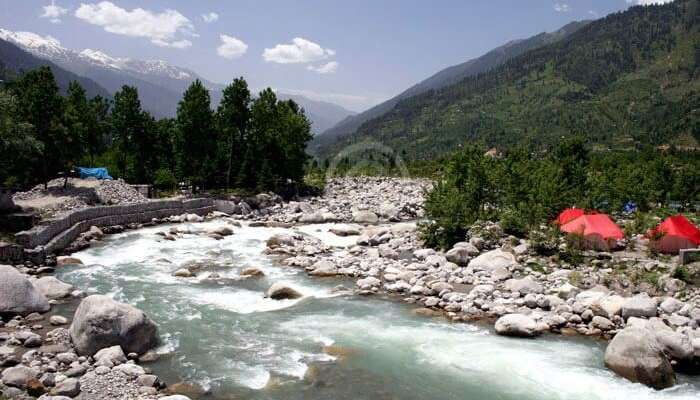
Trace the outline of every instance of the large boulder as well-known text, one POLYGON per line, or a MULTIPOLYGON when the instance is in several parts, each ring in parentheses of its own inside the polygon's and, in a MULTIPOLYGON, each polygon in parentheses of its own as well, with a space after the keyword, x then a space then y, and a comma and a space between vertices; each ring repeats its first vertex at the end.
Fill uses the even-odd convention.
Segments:
POLYGON ((352 218, 353 222, 357 223, 366 224, 376 224, 379 220, 377 215, 374 212, 368 211, 359 210, 352 213, 352 218))
POLYGON ((332 262, 325 260, 321 260, 312 265, 309 274, 313 276, 320 277, 325 277, 334 276, 338 274, 338 270, 336 266, 332 262))
POLYGON ((664 354, 656 339, 654 332, 648 329, 633 327, 622 329, 607 346, 604 359, 605 365, 619 375, 631 381, 641 383, 656 389, 663 389, 675 385, 676 378, 671 364, 664 354))
POLYGON ((78 353, 84 355, 93 355, 99 350, 104 348, 118 345, 127 353, 134 353, 141 354, 154 347, 158 344, 157 327, 143 312, 130 305, 117 302, 107 296, 99 295, 92 295, 83 300, 76 311, 70 329, 71 337, 78 353))
POLYGON ((0 315, 27 315, 34 312, 39 312, 41 313, 49 311, 50 306, 45 296, 22 274, 13 267, 5 265, 0 265, 0 315))
POLYGON ((536 294, 542 293, 543 289, 542 285, 536 282, 532 277, 528 276, 521 279, 510 279, 504 284, 505 289, 511 292, 518 292, 522 295, 529 294, 529 293, 536 294))
POLYGON ((466 266, 469 262, 473 253, 471 252, 469 248, 460 246, 455 246, 444 255, 447 260, 460 266, 466 266))
POLYGON ((615 315, 620 315, 622 308, 626 301, 626 299, 618 295, 608 295, 610 296, 605 296, 593 301, 591 305, 591 309, 594 315, 604 317, 608 319, 612 319, 615 315))
POLYGON ((657 316, 657 303, 656 299, 650 297, 645 293, 643 293, 627 299, 622 306, 621 313, 623 318, 626 319, 630 317, 642 317, 649 318, 657 316))
POLYGON ((37 378, 38 372, 35 370, 23 365, 19 365, 6 369, 2 371, 1 380, 4 385, 15 387, 22 389, 26 388, 30 381, 37 378))
POLYGON ((72 285, 63 282, 52 276, 46 276, 34 281, 34 285, 46 298, 51 299, 58 299, 67 297, 71 294, 74 289, 72 285))
POLYGON ((302 297, 302 294, 297 291, 284 282, 277 282, 270 287, 266 293, 266 296, 272 299, 277 300, 292 299, 296 299, 302 297))
POLYGON ((473 259, 469 262, 468 266, 478 270, 492 270, 498 268, 509 268, 517 264, 515 257, 512 253, 506 252, 500 249, 497 249, 484 253, 473 259))
POLYGON ((532 317, 521 314, 507 314, 498 319, 495 324, 495 330, 497 334, 505 336, 524 337, 534 337, 539 333, 536 322, 532 317))

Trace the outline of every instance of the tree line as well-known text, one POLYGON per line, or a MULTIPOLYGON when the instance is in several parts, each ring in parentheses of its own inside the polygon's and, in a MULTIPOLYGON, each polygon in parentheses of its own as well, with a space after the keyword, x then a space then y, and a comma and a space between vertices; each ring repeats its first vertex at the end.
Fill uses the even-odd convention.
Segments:
POLYGON ((173 189, 180 181, 204 190, 227 188, 238 188, 254 190, 275 190, 301 183, 309 156, 305 153, 306 143, 312 138, 310 123, 303 110, 292 100, 281 101, 269 87, 253 97, 245 80, 239 77, 223 90, 223 97, 217 108, 213 110, 209 92, 199 80, 192 83, 184 93, 175 118, 157 119, 142 109, 137 89, 126 85, 115 94, 113 100, 100 97, 89 99, 79 83, 71 81, 65 97, 61 96, 50 67, 43 67, 26 73, 0 90, 0 154, 4 155, 0 161, 0 185, 25 187, 52 179, 76 166, 107 166, 112 175, 133 183, 152 183, 163 188, 173 189))
POLYGON ((430 246, 448 247, 464 239, 467 231, 477 220, 499 221, 508 233, 524 236, 550 222, 564 209, 571 206, 608 212, 621 212, 625 205, 634 203, 642 213, 652 208, 669 206, 673 202, 685 207, 696 207, 700 202, 700 157, 698 152, 662 151, 649 147, 641 151, 617 151, 595 152, 580 136, 564 140, 543 152, 524 144, 495 157, 486 155, 483 148, 475 145, 467 146, 445 159, 435 186, 427 197, 425 205, 427 219, 434 221, 423 227, 424 238, 430 246))

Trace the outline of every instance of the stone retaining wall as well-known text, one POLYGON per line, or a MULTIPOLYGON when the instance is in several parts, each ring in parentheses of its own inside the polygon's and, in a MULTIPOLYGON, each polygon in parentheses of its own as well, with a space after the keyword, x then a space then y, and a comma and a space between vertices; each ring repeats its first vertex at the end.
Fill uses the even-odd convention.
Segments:
POLYGON ((106 226, 148 222, 155 218, 162 218, 185 213, 191 213, 203 215, 216 210, 214 203, 211 199, 203 198, 202 199, 172 200, 160 200, 124 205, 92 207, 75 211, 60 218, 50 220, 27 231, 20 232, 15 235, 16 242, 26 249, 36 249, 42 246, 46 255, 64 248, 92 226, 106 226))

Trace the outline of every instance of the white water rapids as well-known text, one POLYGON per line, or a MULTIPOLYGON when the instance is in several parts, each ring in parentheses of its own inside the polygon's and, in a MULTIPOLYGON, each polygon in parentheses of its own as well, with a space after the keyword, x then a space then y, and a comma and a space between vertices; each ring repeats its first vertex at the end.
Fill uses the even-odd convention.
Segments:
MULTIPOLYGON (((341 283, 350 288, 354 282, 343 278, 312 279, 303 270, 282 266, 274 259, 263 254, 267 237, 290 230, 278 228, 234 228, 234 234, 218 241, 204 235, 190 234, 171 242, 155 234, 170 227, 160 226, 114 235, 90 249, 75 254, 85 265, 61 269, 58 277, 90 293, 108 294, 142 309, 159 325, 163 357, 152 369, 169 383, 181 381, 194 382, 211 391, 205 398, 298 399, 550 399, 697 399, 700 391, 697 381, 681 377, 682 384, 660 392, 620 379, 602 366, 604 345, 590 340, 546 336, 531 341, 498 337, 484 325, 456 324, 414 316, 405 304, 373 298, 338 295, 332 289, 341 283), (265 289, 277 281, 287 281, 305 296, 299 300, 276 301, 264 298, 265 289), (197 278, 176 278, 171 275, 185 263, 198 262, 204 266, 197 278), (266 273, 265 278, 234 281, 241 269, 255 265, 266 273), (206 280, 207 275, 214 272, 232 280, 223 285, 206 280)), ((328 226, 306 226, 301 229, 337 247, 352 244, 356 238, 341 238, 327 232, 328 226)), ((180 226, 195 231, 207 231, 225 224, 224 220, 180 226)))

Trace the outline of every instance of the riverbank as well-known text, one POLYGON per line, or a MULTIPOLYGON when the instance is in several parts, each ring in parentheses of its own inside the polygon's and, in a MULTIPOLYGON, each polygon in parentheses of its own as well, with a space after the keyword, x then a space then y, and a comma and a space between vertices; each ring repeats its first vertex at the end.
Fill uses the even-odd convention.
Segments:
MULTIPOLYGON (((307 202, 287 203, 273 202, 234 219, 217 212, 206 218, 185 215, 156 221, 173 223, 192 222, 193 227, 151 228, 157 240, 172 244, 173 249, 193 238, 223 243, 250 227, 294 227, 289 231, 267 235, 265 247, 267 255, 283 259, 282 263, 294 271, 302 271, 315 279, 343 276, 355 279, 355 293, 362 295, 385 294, 414 306, 416 314, 425 316, 444 315, 452 321, 496 321, 496 330, 504 335, 534 336, 544 332, 587 335, 609 339, 624 329, 644 325, 664 359, 680 370, 691 371, 696 362, 699 313, 696 307, 697 290, 670 276, 674 267, 671 263, 648 258, 644 253, 590 253, 582 265, 569 265, 553 258, 534 255, 529 242, 504 235, 496 224, 486 224, 473 228, 465 242, 444 253, 422 247, 413 220, 421 216, 422 193, 428 182, 384 178, 331 181, 327 195, 307 202), (636 271, 657 274, 657 285, 651 286, 647 280, 631 278, 636 271), (215 228, 197 227, 199 222, 213 219, 220 222, 215 228)), ((59 353, 49 351, 37 353, 38 360, 18 355, 14 360, 21 366, 39 369, 43 376, 48 373, 63 375, 73 367, 85 367, 80 382, 85 381, 85 388, 96 387, 100 390, 113 390, 106 379, 99 379, 94 357, 78 358, 70 363, 52 365, 59 353)), ((239 280, 225 273, 225 266, 213 270, 194 263, 166 266, 168 284, 195 281, 225 287, 239 280)), ((59 328, 50 334, 42 332, 28 317, 7 322, 3 328, 8 334, 3 348, 28 349, 24 332, 38 332, 40 341, 52 344, 54 336, 65 337, 65 329, 59 328)), ((149 375, 147 369, 124 367, 136 372, 118 385, 131 393, 115 392, 115 396, 134 398, 163 395, 157 384, 143 386, 139 376, 149 375)), ((19 268, 40 276, 53 274, 51 267, 19 268)), ((83 297, 82 293, 71 291, 68 298, 74 303, 83 297)), ((101 235, 88 241, 99 248, 101 235)), ((69 264, 77 261, 60 258, 58 264, 69 264)), ((54 390, 48 381, 45 389, 54 390)), ((50 313, 43 316, 44 320, 51 319, 50 313)))

